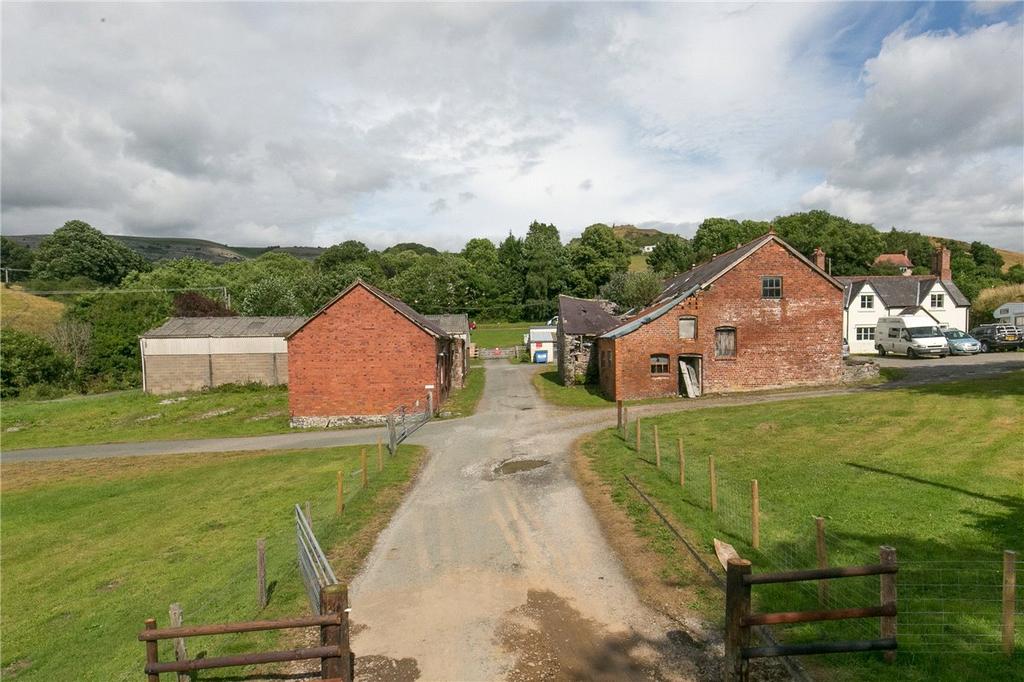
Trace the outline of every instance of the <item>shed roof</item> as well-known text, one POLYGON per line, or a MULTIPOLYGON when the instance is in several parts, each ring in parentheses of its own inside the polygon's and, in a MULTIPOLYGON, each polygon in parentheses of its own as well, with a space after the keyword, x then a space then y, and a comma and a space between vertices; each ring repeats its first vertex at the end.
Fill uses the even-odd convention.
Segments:
POLYGON ((597 336, 617 326, 621 322, 618 318, 608 312, 598 300, 576 298, 564 295, 560 295, 558 299, 559 307, 559 319, 562 332, 571 335, 597 336))
POLYGON ((238 337, 285 337, 303 324, 307 318, 299 316, 285 317, 172 317, 160 326, 143 334, 141 338, 174 338, 207 337, 227 338, 238 337))
POLYGON ((468 317, 465 313, 460 314, 448 314, 424 315, 423 317, 430 321, 435 323, 447 333, 457 335, 468 335, 470 331, 468 317))
POLYGON ((439 325, 417 312, 404 302, 384 292, 361 279, 357 279, 288 334, 289 338, 337 302, 353 289, 357 287, 361 287, 433 336, 447 339, 448 335, 439 325))
POLYGON ((529 343, 546 342, 552 343, 555 342, 556 329, 551 327, 537 327, 533 328, 530 328, 528 335, 529 343))
POLYGON ((936 283, 940 283, 957 306, 969 306, 970 302, 952 281, 942 280, 933 275, 917 276, 845 276, 836 278, 845 286, 845 306, 848 307, 866 285, 870 286, 885 305, 890 308, 919 306, 929 294, 936 283))

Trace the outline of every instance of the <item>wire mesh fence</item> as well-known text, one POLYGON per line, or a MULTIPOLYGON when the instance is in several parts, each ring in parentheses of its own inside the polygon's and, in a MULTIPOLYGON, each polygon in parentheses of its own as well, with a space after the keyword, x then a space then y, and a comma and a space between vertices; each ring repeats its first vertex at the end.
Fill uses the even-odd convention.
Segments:
MULTIPOLYGON (((619 431, 625 449, 662 476, 647 480, 663 499, 670 496, 679 515, 710 551, 713 537, 733 545, 742 557, 751 559, 757 572, 879 563, 879 546, 887 544, 886 537, 843 536, 841 519, 821 518, 808 514, 805 522, 793 523, 793 500, 778 499, 751 480, 734 475, 705 450, 658 432, 655 424, 638 419, 624 424, 619 431)), ((948 654, 993 654, 1007 651, 1007 618, 1017 623, 1010 633, 1016 652, 1024 651, 1024 591, 1019 586, 1005 597, 1008 571, 1001 548, 993 548, 991 554, 978 559, 937 561, 903 552, 897 546, 898 637, 900 651, 911 655, 948 654)), ((755 597, 759 608, 768 612, 860 607, 880 604, 879 578, 862 578, 759 586, 755 597)), ((879 621, 863 619, 773 626, 780 638, 789 641, 878 638, 879 621)), ((1019 576, 1021 560, 1012 559, 1019 576)))
MULTIPOLYGON (((295 506, 280 509, 280 523, 275 522, 273 528, 255 529, 251 541, 226 548, 215 560, 219 564, 214 571, 195 566, 182 591, 185 596, 176 600, 181 605, 186 625, 206 624, 265 618, 269 616, 292 616, 307 606, 307 592, 297 555, 296 506, 308 522, 312 533, 323 548, 331 548, 356 524, 375 488, 398 475, 403 448, 392 456, 383 442, 358 449, 344 448, 336 454, 326 449, 321 455, 337 465, 325 470, 319 485, 309 488, 305 499, 295 500, 295 506), (266 548, 266 574, 269 602, 265 609, 258 604, 257 568, 257 542, 262 538, 266 548), (200 591, 193 588, 199 579, 206 581, 200 591), (211 575, 220 576, 213 582, 208 582, 211 575)), ((240 633, 219 636, 209 642, 218 655, 254 651, 272 644, 269 639, 277 633, 240 633)), ((160 642, 160 660, 174 660, 173 641, 160 642)), ((196 649, 201 651, 206 638, 189 639, 190 654, 196 649)), ((157 611, 158 622, 166 617, 157 611)))

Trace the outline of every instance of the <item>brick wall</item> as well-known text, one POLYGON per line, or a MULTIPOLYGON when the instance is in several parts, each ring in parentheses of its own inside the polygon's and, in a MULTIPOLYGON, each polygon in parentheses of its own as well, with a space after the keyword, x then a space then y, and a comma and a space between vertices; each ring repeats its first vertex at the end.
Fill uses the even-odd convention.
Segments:
POLYGON ((438 354, 445 351, 443 344, 358 284, 288 340, 289 405, 292 417, 335 417, 383 415, 402 404, 412 406, 417 400, 424 401, 427 392, 426 385, 434 385, 435 400, 439 403, 443 395, 437 363, 438 354))
POLYGON ((145 362, 147 393, 160 394, 200 390, 211 387, 211 373, 213 387, 231 383, 246 383, 255 382, 271 385, 285 384, 288 380, 287 354, 259 353, 239 354, 189 355, 147 355, 145 362))
POLYGON ((679 355, 692 355, 701 357, 702 390, 711 393, 839 382, 842 374, 842 292, 776 242, 770 242, 716 281, 709 290, 698 293, 653 322, 617 340, 600 340, 600 350, 613 350, 616 360, 613 373, 602 366, 601 386, 606 395, 616 400, 679 395, 679 355), (736 328, 736 357, 730 358, 715 357, 715 331, 719 326, 736 328), (780 274, 783 278, 783 299, 761 299, 761 276, 780 274), (680 340, 677 323, 680 316, 697 317, 697 339, 680 340), (669 354, 669 374, 651 374, 651 354, 669 354))

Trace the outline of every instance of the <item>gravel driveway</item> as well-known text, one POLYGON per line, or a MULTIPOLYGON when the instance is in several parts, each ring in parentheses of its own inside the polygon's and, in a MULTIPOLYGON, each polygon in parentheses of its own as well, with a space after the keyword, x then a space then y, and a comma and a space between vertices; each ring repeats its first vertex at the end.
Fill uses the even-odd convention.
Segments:
POLYGON ((569 460, 572 441, 594 425, 565 426, 540 399, 530 384, 531 368, 503 363, 488 363, 485 395, 477 415, 428 432, 424 428, 415 439, 430 448, 432 454, 421 477, 382 535, 350 589, 354 628, 353 649, 363 660, 356 667, 376 679, 474 680, 631 679, 693 679, 703 653, 670 640, 667 633, 680 627, 642 605, 573 479, 569 460))

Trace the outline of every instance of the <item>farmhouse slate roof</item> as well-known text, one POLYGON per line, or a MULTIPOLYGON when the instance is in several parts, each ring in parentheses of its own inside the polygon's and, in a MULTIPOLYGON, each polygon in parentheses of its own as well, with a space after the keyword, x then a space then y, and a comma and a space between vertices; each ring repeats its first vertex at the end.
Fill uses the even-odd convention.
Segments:
POLYGON ((470 331, 469 326, 468 315, 464 314, 451 314, 423 315, 426 319, 436 324, 446 332, 451 335, 468 335, 470 331))
POLYGON ((172 317, 160 326, 143 334, 141 338, 180 338, 203 337, 228 338, 243 337, 284 337, 298 329, 307 319, 298 315, 284 317, 172 317))
POLYGON ((605 309, 598 300, 576 298, 564 295, 558 297, 560 325, 562 332, 569 335, 597 336, 613 328, 619 324, 620 320, 605 309))
POLYGON ((709 261, 666 281, 663 290, 651 305, 640 311, 625 323, 602 334, 602 338, 619 338, 658 318, 686 299, 712 283, 760 248, 773 241, 780 245, 836 287, 842 289, 843 284, 828 274, 779 237, 772 231, 736 248, 718 256, 709 261))
POLYGON ((970 302, 952 281, 942 280, 932 274, 922 276, 842 276, 835 278, 845 285, 844 305, 848 308, 867 283, 888 308, 905 307, 917 307, 923 302, 937 282, 941 283, 957 306, 969 306, 970 302))

